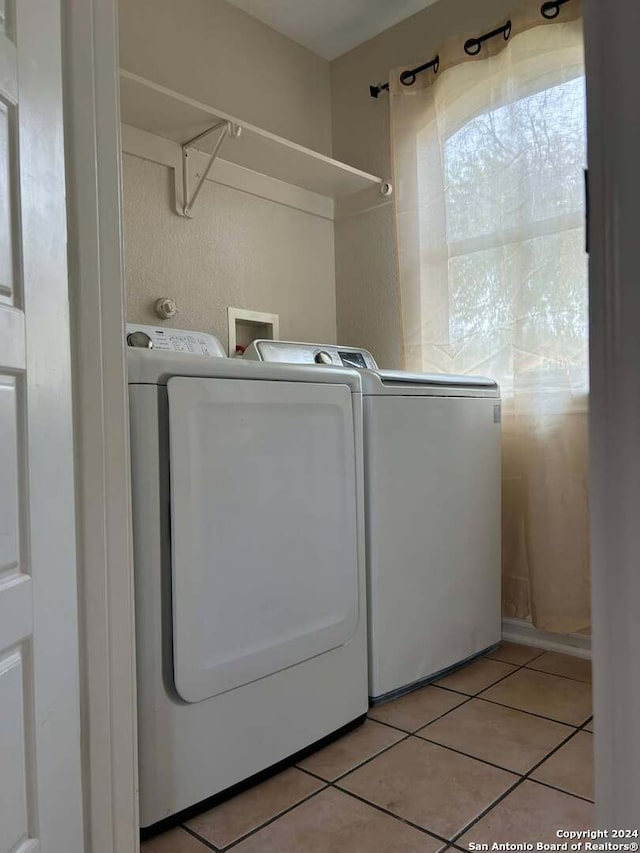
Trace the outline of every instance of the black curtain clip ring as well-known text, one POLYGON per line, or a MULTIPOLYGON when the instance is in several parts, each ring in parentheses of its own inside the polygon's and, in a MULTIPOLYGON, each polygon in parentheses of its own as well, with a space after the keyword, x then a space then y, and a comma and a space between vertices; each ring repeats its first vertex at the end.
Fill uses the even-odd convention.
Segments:
POLYGON ((464 44, 464 51, 471 56, 475 56, 480 53, 483 43, 497 35, 502 34, 505 41, 510 38, 512 26, 510 18, 503 26, 498 28, 478 37, 468 39, 464 44))
POLYGON ((543 17, 549 20, 556 18, 560 13, 560 3, 555 0, 549 0, 549 2, 545 2, 541 7, 540 12, 543 17))
POLYGON ((406 86, 410 86, 414 84, 416 80, 416 74, 412 71, 408 70, 403 72, 400 76, 400 82, 406 86))
POLYGON ((476 55, 480 52, 481 48, 481 42, 475 38, 471 38, 466 41, 464 45, 464 49, 467 54, 472 56, 476 55))

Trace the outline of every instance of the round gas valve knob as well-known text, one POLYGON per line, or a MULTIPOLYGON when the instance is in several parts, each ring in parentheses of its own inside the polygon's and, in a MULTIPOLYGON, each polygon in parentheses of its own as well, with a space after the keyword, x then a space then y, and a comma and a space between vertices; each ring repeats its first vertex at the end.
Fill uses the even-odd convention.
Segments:
POLYGON ((145 348, 149 349, 153 348, 153 341, 149 335, 142 331, 138 330, 128 334, 127 337, 127 343, 129 347, 145 348))
POLYGON ((162 319, 170 319, 176 316, 178 312, 177 306, 175 301, 169 298, 159 298, 155 304, 155 310, 157 315, 162 319))
POLYGON ((328 365, 332 364, 332 360, 330 354, 325 351, 320 351, 314 355, 314 361, 319 364, 328 365))

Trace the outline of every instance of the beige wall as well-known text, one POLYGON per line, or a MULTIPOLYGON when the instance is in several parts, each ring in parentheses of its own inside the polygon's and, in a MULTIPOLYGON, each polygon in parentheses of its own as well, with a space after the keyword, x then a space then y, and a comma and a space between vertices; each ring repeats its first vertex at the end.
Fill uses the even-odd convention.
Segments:
POLYGON ((223 0, 120 0, 119 11, 120 64, 124 68, 270 131, 324 153, 331 152, 331 114, 329 63, 223 0))
POLYGON ((227 306, 279 313, 281 338, 298 340, 336 341, 336 313, 334 279, 333 222, 208 181, 201 192, 193 220, 177 216, 173 204, 173 186, 169 168, 125 154, 124 159, 124 222, 128 320, 137 322, 158 323, 152 307, 159 296, 167 296, 177 300, 179 316, 164 325, 213 332, 227 348, 227 306))
MULTIPOLYGON (((194 220, 184 220, 173 213, 168 169, 126 156, 124 182, 126 257, 129 319, 156 323, 151 307, 157 295, 176 297, 181 312, 172 325, 199 328, 203 318, 226 342, 226 309, 227 305, 280 313, 282 337, 332 342, 336 335, 342 343, 368 347, 383 367, 403 366, 392 204, 335 224, 335 255, 332 223, 217 185, 206 184, 194 220)), ((442 0, 330 64, 222 0, 122 0, 120 7, 120 63, 127 69, 322 152, 333 152, 337 158, 382 177, 391 177, 387 97, 369 98, 368 84, 387 79, 390 67, 429 59, 440 42, 462 30, 478 31, 502 17, 514 5, 511 0, 442 0)))
MULTIPOLYGON (((449 37, 467 31, 476 34, 501 19, 513 9, 514 0, 442 0, 337 59, 331 64, 333 151, 335 157, 384 178, 391 177, 388 95, 383 94, 377 101, 369 96, 368 85, 388 80, 389 69, 402 65, 419 64, 431 59, 439 44, 449 37)), ((369 348, 383 367, 402 367, 402 354, 393 211, 392 204, 340 224, 336 229, 336 279, 338 338, 344 344, 360 345, 369 348)))
MULTIPOLYGON (((152 306, 159 296, 169 296, 178 302, 179 315, 165 325, 214 332, 227 347, 227 306, 280 314, 280 337, 335 342, 336 335, 335 272, 333 222, 258 197, 209 182, 205 184, 191 220, 175 215, 171 169, 125 154, 124 163, 125 264, 128 320, 138 322, 159 323, 152 306)), ((330 153, 331 135, 329 63, 221 0, 120 0, 120 61, 124 68, 321 152, 330 153)))

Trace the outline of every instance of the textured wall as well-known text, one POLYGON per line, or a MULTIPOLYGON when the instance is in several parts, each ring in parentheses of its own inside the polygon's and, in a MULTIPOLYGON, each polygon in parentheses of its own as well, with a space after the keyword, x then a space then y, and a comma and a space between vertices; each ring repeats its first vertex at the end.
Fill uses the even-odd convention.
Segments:
POLYGON ((399 366, 402 362, 402 349, 399 294, 397 283, 393 212, 391 204, 368 213, 337 221, 335 227, 336 271, 336 294, 339 341, 345 345, 360 346, 370 350, 379 365, 384 367, 399 366))
MULTIPOLYGON (((333 151, 335 157, 384 178, 391 177, 388 97, 384 94, 377 100, 369 97, 368 84, 386 81, 391 68, 403 65, 419 64, 431 58, 440 43, 450 37, 468 31, 476 34, 508 14, 513 9, 513 0, 442 0, 335 60, 331 65, 333 151)), ((401 367, 400 323, 393 209, 391 205, 358 217, 358 222, 340 223, 336 230, 336 288, 338 295, 338 338, 344 344, 354 343, 368 347, 384 367, 401 367)))
POLYGON ((249 122, 324 153, 331 153, 331 113, 329 63, 223 0, 121 0, 119 6, 119 37, 120 63, 122 67, 249 122))
MULTIPOLYGON (((155 298, 164 295, 177 299, 180 313, 169 325, 212 331, 227 345, 227 306, 279 313, 281 337, 334 342, 336 334, 334 244, 332 222, 209 182, 203 189, 192 221, 177 216, 172 206, 171 172, 167 168, 125 155, 124 162, 125 253, 129 321, 158 323, 152 309, 155 298)), ((122 67, 255 124, 327 154, 331 149, 331 119, 329 63, 222 0, 120 0, 120 57, 122 67)))
POLYGON ((209 182, 203 188, 193 220, 175 215, 171 169, 125 154, 124 159, 124 222, 128 320, 137 322, 158 323, 152 307, 159 295, 176 299, 180 314, 165 325, 213 332, 227 346, 227 306, 279 313, 281 338, 299 340, 336 341, 333 222, 209 182))

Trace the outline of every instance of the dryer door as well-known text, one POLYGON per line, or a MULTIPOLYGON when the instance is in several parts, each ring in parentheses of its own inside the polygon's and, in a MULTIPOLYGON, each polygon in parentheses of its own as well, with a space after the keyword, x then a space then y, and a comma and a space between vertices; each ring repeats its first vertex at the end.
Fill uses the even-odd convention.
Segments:
POLYGON ((288 382, 176 377, 168 381, 170 441, 174 668, 175 686, 180 696, 188 702, 197 702, 297 664, 350 641, 358 622, 357 494, 352 399, 347 386, 288 382))

